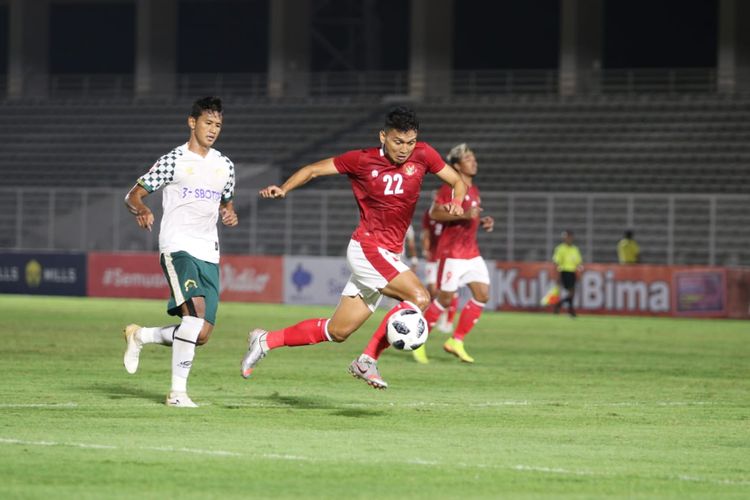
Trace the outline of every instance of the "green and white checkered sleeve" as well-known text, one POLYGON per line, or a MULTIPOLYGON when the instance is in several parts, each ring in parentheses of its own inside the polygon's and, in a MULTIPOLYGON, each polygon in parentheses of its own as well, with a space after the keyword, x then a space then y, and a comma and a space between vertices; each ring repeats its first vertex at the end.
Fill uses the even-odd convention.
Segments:
POLYGON ((235 182, 235 170, 233 162, 227 158, 225 158, 229 166, 229 177, 227 182, 222 193, 222 202, 227 203, 232 200, 234 196, 235 182))
POLYGON ((151 192, 156 191, 173 180, 176 163, 177 158, 180 156, 177 151, 173 151, 163 156, 153 165, 149 171, 138 179, 138 183, 148 191, 151 192))

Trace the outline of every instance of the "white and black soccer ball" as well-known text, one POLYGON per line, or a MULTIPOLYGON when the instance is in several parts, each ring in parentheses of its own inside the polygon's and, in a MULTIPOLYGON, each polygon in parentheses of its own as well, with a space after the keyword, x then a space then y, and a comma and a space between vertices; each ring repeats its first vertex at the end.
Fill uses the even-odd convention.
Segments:
POLYGON ((390 316, 387 323, 387 338, 389 343, 395 348, 401 350, 409 351, 417 349, 426 342, 428 334, 427 322, 420 311, 409 308, 400 310, 390 316))

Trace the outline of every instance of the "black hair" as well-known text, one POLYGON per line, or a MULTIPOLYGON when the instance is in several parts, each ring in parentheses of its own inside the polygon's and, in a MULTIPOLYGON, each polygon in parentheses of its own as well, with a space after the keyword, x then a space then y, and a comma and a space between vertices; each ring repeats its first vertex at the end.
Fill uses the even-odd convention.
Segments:
POLYGON ((415 112, 410 108, 403 106, 399 106, 390 110, 387 114, 385 119, 384 130, 387 131, 393 129, 403 132, 407 132, 412 130, 417 131, 419 130, 419 122, 415 112))
POLYGON ((190 115, 192 118, 198 119, 204 111, 215 112, 221 114, 223 110, 222 106, 222 102, 219 97, 211 96, 207 96, 197 100, 193 103, 190 115))

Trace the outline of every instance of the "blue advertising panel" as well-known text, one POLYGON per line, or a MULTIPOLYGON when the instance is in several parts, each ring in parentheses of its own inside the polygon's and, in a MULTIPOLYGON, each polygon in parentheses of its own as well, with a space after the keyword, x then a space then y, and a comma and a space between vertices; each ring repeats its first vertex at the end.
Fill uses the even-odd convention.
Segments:
POLYGON ((0 293, 52 295, 85 296, 87 279, 86 272, 87 259, 85 253, 24 253, 0 252, 0 293))
POLYGON ((342 291, 350 276, 350 271, 344 257, 306 257, 284 256, 284 302, 288 304, 331 305, 338 304, 342 291))
MULTIPOLYGON (((351 273, 344 257, 318 257, 284 256, 284 303, 289 304, 324 305, 337 305, 341 297, 341 293, 349 279, 351 273)), ((496 264, 494 260, 486 260, 491 282, 491 287, 496 286, 497 278, 496 264)), ((467 287, 460 287, 459 292, 459 297, 461 308, 472 295, 467 287)), ((380 308, 389 309, 396 303, 385 296, 380 304, 380 308)), ((492 293, 485 310, 495 310, 497 301, 492 293)), ((421 262, 417 274, 422 280, 424 275, 423 262, 421 262)))

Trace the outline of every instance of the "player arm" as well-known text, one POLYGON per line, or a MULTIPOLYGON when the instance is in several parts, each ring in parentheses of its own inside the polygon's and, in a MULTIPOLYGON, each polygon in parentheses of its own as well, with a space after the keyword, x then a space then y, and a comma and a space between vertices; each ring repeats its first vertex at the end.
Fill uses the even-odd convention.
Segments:
POLYGON ((222 223, 227 226, 232 227, 238 225, 238 217, 234 209, 233 200, 223 201, 221 202, 219 211, 220 213, 222 223))
POLYGON ((291 176, 280 186, 272 185, 265 188, 260 191, 261 198, 283 198, 291 191, 301 186, 318 177, 333 175, 339 173, 334 163, 333 158, 328 158, 303 167, 298 170, 291 176))
MULTIPOLYGON (((459 220, 464 214, 462 206, 464 198, 467 193, 468 189, 466 185, 461 179, 456 170, 446 164, 436 175, 444 182, 452 187, 453 191, 453 198, 449 203, 444 206, 445 212, 449 215, 457 216, 457 218, 451 219, 440 219, 433 216, 431 211, 431 218, 441 221, 459 220)), ((436 207, 433 203, 433 209, 436 207)))
POLYGON ((136 217, 136 221, 139 226, 140 227, 151 231, 154 221, 154 217, 152 212, 144 202, 143 198, 149 194, 149 191, 137 182, 130 190, 125 197, 125 203, 130 213, 136 217))

